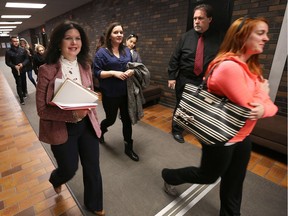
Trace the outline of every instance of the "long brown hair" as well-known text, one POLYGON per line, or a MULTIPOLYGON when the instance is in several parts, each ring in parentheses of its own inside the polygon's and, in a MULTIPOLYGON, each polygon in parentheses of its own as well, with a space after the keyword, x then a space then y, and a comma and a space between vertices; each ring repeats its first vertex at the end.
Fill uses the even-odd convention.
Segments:
MULTIPOLYGON (((113 22, 115 23, 111 23, 108 27, 105 34, 105 42, 104 46, 112 53, 113 53, 112 49, 112 45, 110 37, 113 30, 116 26, 121 26, 123 30, 124 30, 122 25, 118 22, 113 22)), ((122 42, 119 46, 119 52, 124 55, 125 55, 124 47, 125 47, 123 43, 122 42)), ((124 37, 123 38, 124 40, 124 37)))
MULTIPOLYGON (((251 34, 256 25, 260 22, 264 22, 268 24, 267 20, 262 17, 255 18, 243 17, 234 21, 229 28, 220 47, 219 51, 215 59, 210 63, 207 72, 211 69, 213 65, 218 63, 230 57, 237 56, 247 51, 245 44, 248 38, 251 34)), ((259 54, 254 54, 247 60, 247 64, 251 72, 259 76, 262 76, 262 71, 261 67, 259 63, 259 54)))

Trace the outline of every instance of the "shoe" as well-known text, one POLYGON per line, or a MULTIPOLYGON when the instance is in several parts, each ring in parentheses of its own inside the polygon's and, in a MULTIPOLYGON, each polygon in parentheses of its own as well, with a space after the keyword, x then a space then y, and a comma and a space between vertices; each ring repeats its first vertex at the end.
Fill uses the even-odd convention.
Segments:
POLYGON ((173 133, 173 137, 176 141, 180 143, 184 143, 185 141, 182 135, 183 134, 178 134, 174 133, 176 134, 173 133))
POLYGON ((21 101, 20 99, 20 104, 23 105, 25 105, 25 103, 23 99, 21 101))
POLYGON ((23 99, 27 99, 27 95, 25 95, 24 94, 23 99))
POLYGON ((125 154, 131 159, 135 161, 139 161, 139 156, 132 150, 126 150, 125 148, 125 154))
POLYGON ((56 187, 54 187, 54 191, 58 194, 60 194, 62 190, 61 184, 60 186, 56 187))
POLYGON ((125 151, 124 151, 126 155, 130 158, 135 161, 139 161, 139 157, 133 150, 133 141, 127 142, 126 141, 124 142, 125 146, 125 151))
POLYGON ((94 211, 93 213, 98 216, 105 216, 105 211, 103 210, 99 211, 94 211))
POLYGON ((164 191, 168 194, 172 196, 177 196, 178 194, 178 193, 174 186, 173 186, 169 184, 164 181, 164 191))
POLYGON ((104 134, 102 132, 100 139, 99 137, 99 142, 100 144, 104 144, 105 142, 104 138, 104 134))

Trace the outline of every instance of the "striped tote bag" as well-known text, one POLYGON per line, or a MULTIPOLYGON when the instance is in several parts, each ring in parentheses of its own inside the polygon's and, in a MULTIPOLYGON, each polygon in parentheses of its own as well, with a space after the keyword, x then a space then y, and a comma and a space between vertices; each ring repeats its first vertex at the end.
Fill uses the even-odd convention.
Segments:
POLYGON ((222 98, 212 94, 206 90, 206 82, 204 81, 208 79, 209 74, 200 86, 195 86, 192 84, 186 84, 182 96, 182 98, 174 114, 173 119, 179 126, 191 133, 202 143, 212 145, 214 144, 223 145, 238 133, 238 132, 245 124, 251 110, 247 108, 239 106, 227 100, 227 98, 222 98))

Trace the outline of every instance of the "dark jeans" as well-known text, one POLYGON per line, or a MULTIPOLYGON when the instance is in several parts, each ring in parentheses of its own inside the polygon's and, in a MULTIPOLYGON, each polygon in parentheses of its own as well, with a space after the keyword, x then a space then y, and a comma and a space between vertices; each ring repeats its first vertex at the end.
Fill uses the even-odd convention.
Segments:
POLYGON ((71 179, 75 174, 78 168, 79 156, 80 158, 83 169, 84 197, 84 203, 87 209, 94 211, 99 211, 103 209, 103 199, 102 180, 100 168, 99 163, 99 146, 98 139, 89 119, 89 117, 85 117, 83 120, 77 123, 67 123, 68 137, 67 142, 61 145, 51 145, 51 149, 57 162, 58 167, 52 172, 49 181, 52 183, 53 187, 57 187, 65 183, 71 179))
MULTIPOLYGON (((178 77, 177 77, 175 89, 176 99, 176 105, 173 114, 175 113, 178 105, 179 104, 182 97, 182 94, 186 83, 190 83, 195 85, 197 86, 201 84, 202 82, 202 80, 195 80, 184 77, 180 73, 178 77)), ((175 134, 182 134, 184 130, 184 129, 177 125, 172 118, 172 133, 175 134)))
POLYGON ((124 139, 125 142, 131 143, 132 139, 132 126, 128 111, 128 100, 127 96, 117 97, 108 97, 104 95, 103 94, 102 99, 103 107, 105 111, 106 117, 101 123, 101 129, 102 133, 104 133, 108 131, 108 127, 114 124, 116 120, 118 113, 118 109, 120 109, 120 113, 122 124, 122 131, 124 139))
POLYGON ((25 72, 21 72, 19 76, 18 73, 18 72, 13 70, 12 73, 14 77, 15 80, 17 93, 20 99, 20 101, 23 101, 23 96, 27 94, 27 87, 26 74, 25 72))
POLYGON ((176 169, 164 169, 162 172, 162 177, 168 184, 175 185, 179 185, 185 183, 208 184, 214 183, 221 176, 220 193, 221 204, 220 215, 223 216, 240 215, 240 211, 242 196, 243 183, 246 175, 246 171, 251 152, 251 142, 249 136, 246 139, 230 146, 224 146, 206 145, 202 144, 202 155, 200 167, 188 167, 176 169))
POLYGON ((27 70, 27 74, 29 79, 33 84, 36 88, 36 83, 34 79, 32 74, 32 70, 28 71, 27 70))

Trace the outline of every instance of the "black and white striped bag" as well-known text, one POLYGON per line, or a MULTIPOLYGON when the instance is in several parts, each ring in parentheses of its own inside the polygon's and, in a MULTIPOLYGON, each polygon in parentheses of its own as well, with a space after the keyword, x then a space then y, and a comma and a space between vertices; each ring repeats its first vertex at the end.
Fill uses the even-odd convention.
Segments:
MULTIPOLYGON (((222 145, 235 136, 244 125, 251 111, 249 108, 239 106, 227 100, 227 98, 222 98, 212 94, 206 90, 206 81, 202 81, 204 82, 198 87, 192 84, 186 84, 182 96, 182 98, 172 119, 181 127, 196 136, 200 142, 207 144, 220 144, 222 145)), ((207 80, 207 79, 210 74, 204 79, 207 80)))

